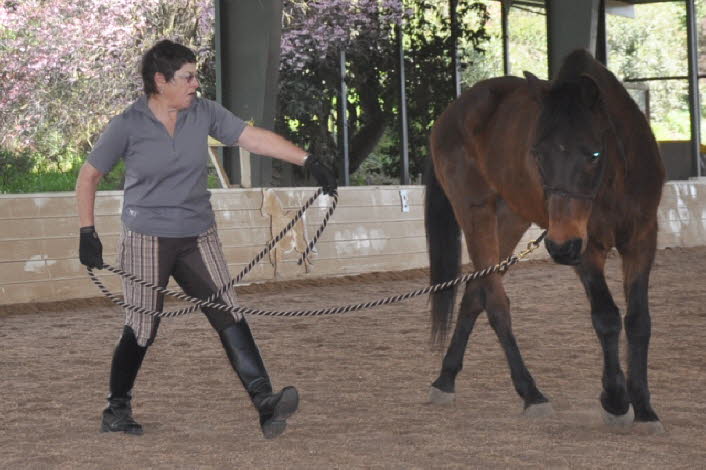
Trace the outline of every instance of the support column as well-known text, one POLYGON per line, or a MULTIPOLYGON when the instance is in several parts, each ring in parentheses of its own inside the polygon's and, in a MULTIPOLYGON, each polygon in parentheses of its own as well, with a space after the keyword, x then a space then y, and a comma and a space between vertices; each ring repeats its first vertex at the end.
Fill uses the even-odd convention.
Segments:
POLYGON ((458 0, 449 0, 450 30, 451 28, 451 42, 452 76, 454 83, 454 97, 458 97, 461 93, 461 76, 458 51, 458 40, 459 36, 457 12, 458 0))
POLYGON ((509 25, 508 20, 510 9, 512 4, 512 0, 502 0, 501 5, 501 27, 502 33, 503 67, 503 71, 504 75, 510 75, 509 46, 509 25))
MULTIPOLYGON (((265 2, 259 2, 231 0, 216 0, 217 84, 217 98, 224 106, 235 114, 259 127, 273 129, 276 109, 277 84, 279 67, 282 11, 282 0, 269 0, 265 2)), ((253 186, 269 186, 272 181, 272 159, 251 154, 251 180, 253 186)), ((225 148, 224 153, 224 166, 233 182, 237 183, 241 180, 238 148, 225 148)))
POLYGON ((595 58, 604 65, 607 66, 607 43, 606 20, 606 15, 605 0, 599 0, 599 5, 597 26, 596 45, 595 58))
POLYGON ((579 48, 585 49, 595 56, 596 52, 596 46, 600 0, 546 0, 547 14, 547 23, 549 76, 553 79, 561 66, 563 59, 572 51, 579 48))
POLYGON ((408 130, 406 87, 405 68, 405 56, 403 32, 403 27, 399 24, 396 28, 397 33, 399 69, 398 68, 399 90, 399 110, 400 126, 399 130, 400 134, 401 175, 401 179, 400 184, 405 185, 410 184, 409 159, 408 130))
POLYGON ((689 91, 690 125, 691 123, 691 146, 692 164, 691 175, 698 177, 702 176, 700 160, 701 137, 700 132, 701 116, 700 103, 698 57, 698 49, 696 16, 694 0, 686 0, 687 17, 688 67, 689 91))
POLYGON ((339 118, 340 132, 340 147, 342 154, 342 167, 339 173, 339 179, 341 186, 346 186, 350 185, 350 164, 348 126, 347 110, 348 104, 348 97, 346 79, 347 71, 345 49, 339 50, 339 78, 340 82, 339 95, 339 110, 340 114, 339 118))

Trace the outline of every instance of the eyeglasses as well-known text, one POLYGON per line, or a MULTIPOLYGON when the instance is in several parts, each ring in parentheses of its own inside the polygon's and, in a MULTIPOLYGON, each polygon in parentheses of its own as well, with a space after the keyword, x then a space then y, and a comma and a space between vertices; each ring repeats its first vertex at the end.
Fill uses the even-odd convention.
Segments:
POLYGON ((181 75, 175 74, 174 77, 183 79, 187 84, 191 84, 194 80, 198 80, 196 74, 190 72, 186 75, 181 75))

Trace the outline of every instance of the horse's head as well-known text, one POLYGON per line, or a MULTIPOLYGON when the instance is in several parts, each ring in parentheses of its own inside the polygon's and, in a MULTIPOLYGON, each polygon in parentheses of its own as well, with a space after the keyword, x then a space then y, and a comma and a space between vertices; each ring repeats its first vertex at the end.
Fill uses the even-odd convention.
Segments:
MULTIPOLYGON (((558 263, 572 265, 578 264, 587 244, 589 218, 607 166, 605 142, 607 131, 611 128, 609 119, 603 107, 600 90, 594 80, 588 76, 581 76, 576 80, 559 83, 547 90, 536 89, 542 107, 537 124, 532 150, 543 183, 548 216, 548 233, 544 243, 550 255, 558 263)), ((531 86, 541 86, 538 79, 527 76, 531 86)))

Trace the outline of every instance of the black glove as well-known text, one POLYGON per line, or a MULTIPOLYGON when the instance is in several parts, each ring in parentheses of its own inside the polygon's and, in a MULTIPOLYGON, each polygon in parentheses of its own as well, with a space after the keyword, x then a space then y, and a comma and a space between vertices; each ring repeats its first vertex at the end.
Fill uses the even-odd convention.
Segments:
POLYGON ((101 269, 103 268, 102 251, 102 245, 94 226, 80 227, 80 236, 79 257, 82 264, 88 267, 101 269))
POLYGON ((325 194, 333 196, 337 193, 337 186, 336 177, 332 170, 325 165, 320 159, 313 155, 309 155, 306 159, 304 167, 307 170, 313 175, 319 185, 322 187, 325 194))

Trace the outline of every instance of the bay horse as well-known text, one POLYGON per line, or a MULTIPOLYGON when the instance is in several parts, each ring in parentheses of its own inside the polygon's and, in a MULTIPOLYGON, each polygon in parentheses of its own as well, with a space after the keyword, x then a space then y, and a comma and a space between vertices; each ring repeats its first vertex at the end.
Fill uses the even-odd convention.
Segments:
MULTIPOLYGON (((425 220, 432 284, 456 278, 460 270, 462 229, 471 261, 478 271, 508 257, 532 222, 547 230, 545 246, 555 263, 573 266, 585 289, 590 305, 592 323, 603 351, 602 391, 600 398, 605 422, 619 427, 642 421, 651 432, 662 432, 662 426, 650 402, 647 368, 651 323, 648 305, 648 283, 656 249, 657 215, 665 173, 655 138, 645 117, 617 78, 585 50, 574 51, 566 58, 555 80, 549 83, 525 71, 525 78, 503 77, 481 81, 454 100, 437 119, 431 133, 431 167, 426 179, 425 220), (621 256, 627 312, 623 321, 628 343, 627 381, 619 361, 620 314, 606 283, 604 269, 607 253, 615 246, 621 256)), ((505 353, 514 387, 524 402, 524 415, 539 416, 554 412, 525 365, 511 327, 510 305, 499 273, 466 284, 456 325, 438 377, 432 384, 430 402, 443 403, 454 400, 455 378, 462 368, 464 351, 478 315, 485 311, 505 353)), ((431 295, 432 343, 438 347, 446 343, 456 294, 451 288, 431 295)))

